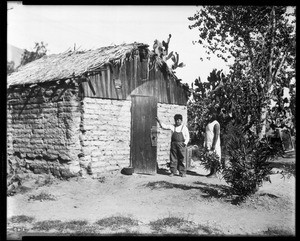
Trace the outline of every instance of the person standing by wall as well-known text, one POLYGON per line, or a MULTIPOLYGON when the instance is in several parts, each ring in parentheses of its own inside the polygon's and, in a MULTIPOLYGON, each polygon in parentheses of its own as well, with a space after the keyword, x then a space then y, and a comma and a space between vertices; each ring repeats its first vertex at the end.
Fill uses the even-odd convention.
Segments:
MULTIPOLYGON (((219 164, 221 164, 221 154, 220 135, 220 125, 218 121, 217 122, 216 114, 210 114, 208 120, 208 122, 206 126, 205 133, 204 147, 209 151, 209 154, 212 154, 214 152, 218 155, 219 159, 219 164)), ((215 167, 211 167, 210 172, 207 176, 208 177, 216 177, 216 169, 215 167)))
POLYGON ((182 115, 177 113, 174 117, 175 124, 173 125, 167 125, 163 123, 161 123, 157 116, 156 119, 158 123, 159 123, 160 127, 164 129, 171 130, 172 132, 171 140, 170 159, 170 169, 171 173, 170 176, 174 176, 177 170, 178 170, 181 177, 185 177, 186 175, 186 166, 185 161, 186 148, 188 143, 190 139, 188 128, 182 123, 182 115))

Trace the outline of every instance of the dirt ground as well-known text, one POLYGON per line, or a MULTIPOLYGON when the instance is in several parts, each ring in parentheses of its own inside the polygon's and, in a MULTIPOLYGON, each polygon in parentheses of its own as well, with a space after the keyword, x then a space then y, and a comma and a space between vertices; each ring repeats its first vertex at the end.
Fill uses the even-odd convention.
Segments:
MULTIPOLYGON (((9 221, 13 216, 23 215, 34 217, 35 222, 46 220, 59 220, 63 221, 78 220, 85 220, 89 223, 93 223, 102 218, 114 216, 123 216, 138 220, 140 224, 135 229, 135 234, 150 235, 154 233, 149 224, 156 220, 168 217, 178 217, 195 224, 202 225, 212 230, 214 235, 260 235, 265 234, 270 230, 277 230, 289 235, 295 235, 295 176, 283 179, 281 174, 271 174, 271 183, 265 182, 258 192, 239 205, 233 204, 230 196, 226 194, 228 186, 222 178, 206 178, 207 171, 198 164, 194 163, 194 167, 188 173, 186 177, 175 176, 169 178, 167 170, 161 170, 155 175, 144 175, 140 174, 124 175, 118 172, 96 178, 86 177, 75 178, 65 181, 51 178, 50 185, 39 185, 45 181, 45 176, 41 175, 34 179, 29 179, 23 183, 23 192, 7 198, 7 232, 8 238, 20 237, 25 234, 16 229, 16 224, 9 221), (56 200, 33 200, 29 198, 42 192, 51 194, 56 200)), ((163 232, 170 235, 181 232, 175 228, 163 232)), ((115 234, 116 230, 104 229, 100 234, 115 234)), ((290 163, 295 162, 295 158, 278 160, 282 163, 290 163)), ((31 230, 27 223, 26 235, 30 235, 31 230)), ((281 171, 280 167, 276 167, 273 172, 281 171)))

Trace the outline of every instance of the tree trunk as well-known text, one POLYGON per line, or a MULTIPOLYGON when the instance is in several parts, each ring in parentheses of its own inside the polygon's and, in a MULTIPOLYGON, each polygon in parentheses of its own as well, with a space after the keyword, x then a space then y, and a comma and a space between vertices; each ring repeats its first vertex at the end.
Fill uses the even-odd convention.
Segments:
POLYGON ((259 133, 259 138, 260 140, 266 135, 266 131, 267 115, 267 109, 266 107, 262 107, 261 114, 261 127, 259 133))
MULTIPOLYGON (((274 39, 276 23, 275 16, 275 9, 273 6, 272 11, 272 20, 270 28, 271 32, 271 33, 270 54, 268 68, 268 74, 265 85, 265 92, 266 96, 265 101, 268 101, 270 95, 273 78, 272 67, 273 67, 274 43, 274 39)), ((262 105, 264 106, 261 109, 260 127, 261 127, 258 135, 260 140, 266 135, 266 130, 267 118, 268 110, 266 105, 262 105)))

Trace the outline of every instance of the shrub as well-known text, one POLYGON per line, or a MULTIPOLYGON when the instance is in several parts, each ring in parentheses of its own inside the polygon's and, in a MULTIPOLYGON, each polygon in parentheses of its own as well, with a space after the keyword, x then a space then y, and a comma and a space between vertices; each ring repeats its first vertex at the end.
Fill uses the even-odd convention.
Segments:
POLYGON ((211 170, 211 168, 213 168, 218 172, 222 171, 221 170, 221 167, 219 159, 219 157, 215 152, 211 153, 206 148, 202 148, 195 151, 195 155, 200 161, 202 166, 207 170, 211 170))
POLYGON ((270 180, 270 176, 272 167, 270 161, 283 153, 282 146, 276 144, 272 145, 268 142, 266 138, 260 140, 253 134, 244 132, 241 125, 232 125, 234 124, 228 126, 228 134, 226 137, 226 141, 225 146, 228 152, 229 161, 229 165, 226 166, 222 172, 224 180, 231 186, 233 194, 237 195, 242 200, 248 196, 256 192, 263 183, 263 181, 270 180))

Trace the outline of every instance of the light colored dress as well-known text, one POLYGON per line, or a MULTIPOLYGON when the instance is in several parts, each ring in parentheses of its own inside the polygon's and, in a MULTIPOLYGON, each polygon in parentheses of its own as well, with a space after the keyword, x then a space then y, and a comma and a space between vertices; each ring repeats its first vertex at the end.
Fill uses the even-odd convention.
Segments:
MULTIPOLYGON (((210 150, 212 146, 214 137, 214 128, 215 124, 219 124, 218 121, 215 120, 208 124, 207 123, 205 135, 204 147, 206 147, 210 150)), ((217 142, 216 141, 215 151, 218 156, 219 156, 219 162, 221 159, 221 150, 220 139, 220 135, 218 135, 217 142)))

